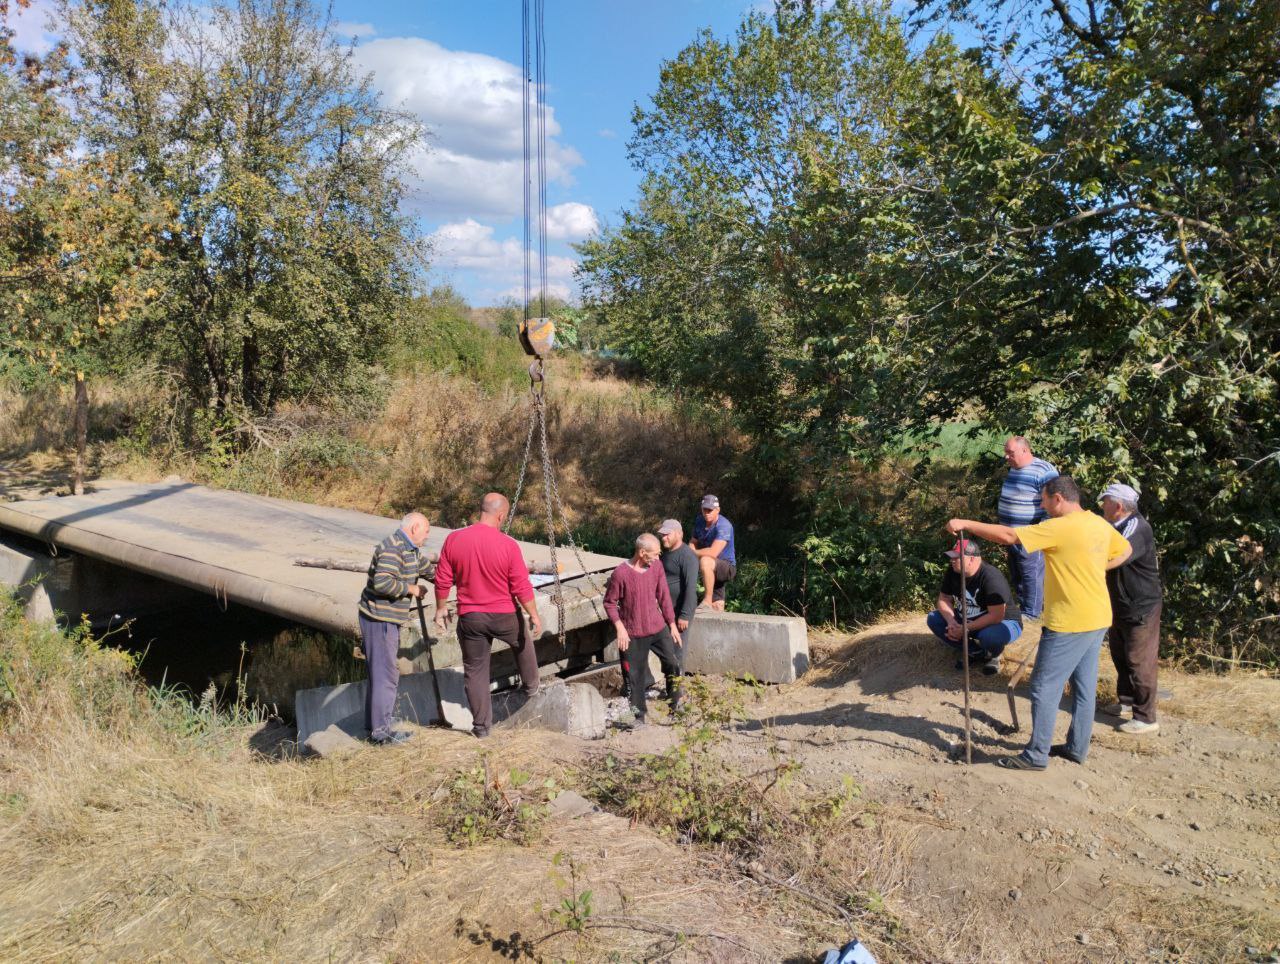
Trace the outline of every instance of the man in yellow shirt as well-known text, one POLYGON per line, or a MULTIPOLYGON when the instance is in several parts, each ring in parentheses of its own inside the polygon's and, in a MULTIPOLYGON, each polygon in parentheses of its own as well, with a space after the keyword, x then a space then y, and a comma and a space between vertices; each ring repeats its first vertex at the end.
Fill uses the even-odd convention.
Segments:
POLYGON ((1088 752, 1094 718, 1100 646, 1113 619, 1105 573, 1127 561, 1132 550, 1128 542, 1105 519, 1082 509, 1079 489, 1071 478, 1060 476, 1043 484, 1040 501, 1049 518, 1039 524, 1012 527, 952 518, 947 525, 951 532, 967 531, 969 535, 1006 545, 1021 544, 1028 552, 1043 551, 1046 565, 1041 642, 1030 687, 1032 729, 1030 742, 1022 753, 997 760, 999 766, 1017 770, 1045 770, 1050 756, 1059 756, 1083 765, 1088 752), (1069 679, 1072 687, 1071 723, 1065 744, 1051 745, 1062 688, 1069 679))

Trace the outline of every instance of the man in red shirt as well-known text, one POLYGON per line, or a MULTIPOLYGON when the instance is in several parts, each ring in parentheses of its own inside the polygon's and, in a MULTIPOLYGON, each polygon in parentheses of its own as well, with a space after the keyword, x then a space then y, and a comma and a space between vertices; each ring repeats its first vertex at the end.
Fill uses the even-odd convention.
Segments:
POLYGON ((438 631, 446 631, 448 616, 446 604, 451 588, 457 586, 457 635, 463 657, 464 685, 477 737, 487 737, 492 725, 492 706, 490 690, 490 658, 492 641, 499 638, 514 650, 525 692, 530 697, 538 692, 539 678, 535 641, 543 632, 526 563, 515 540, 500 531, 511 509, 508 500, 498 492, 485 495, 477 523, 447 535, 441 550, 435 577, 436 612, 434 622, 438 631), (516 609, 517 599, 529 617, 530 631, 526 632, 516 609))
POLYGON ((654 535, 646 533, 638 537, 633 559, 619 565, 610 576, 604 598, 604 609, 616 629, 619 652, 626 654, 630 679, 630 697, 637 727, 644 725, 647 708, 645 676, 650 648, 657 652, 667 683, 670 704, 673 710, 678 707, 681 693, 680 679, 681 671, 675 647, 681 646, 682 642, 663 567, 659 564, 660 544, 654 535))

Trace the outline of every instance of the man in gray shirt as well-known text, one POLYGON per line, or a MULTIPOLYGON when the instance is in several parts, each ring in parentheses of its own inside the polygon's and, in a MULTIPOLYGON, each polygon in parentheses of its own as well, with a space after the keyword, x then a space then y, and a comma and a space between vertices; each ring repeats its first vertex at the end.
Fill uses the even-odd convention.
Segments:
MULTIPOLYGON (((682 524, 676 519, 665 519, 656 531, 663 547, 661 559, 677 620, 677 626, 682 634, 687 631, 692 620, 698 603, 697 587, 699 571, 699 561, 697 555, 683 540, 682 524)), ((684 651, 683 645, 678 651, 680 666, 683 671, 684 651)))

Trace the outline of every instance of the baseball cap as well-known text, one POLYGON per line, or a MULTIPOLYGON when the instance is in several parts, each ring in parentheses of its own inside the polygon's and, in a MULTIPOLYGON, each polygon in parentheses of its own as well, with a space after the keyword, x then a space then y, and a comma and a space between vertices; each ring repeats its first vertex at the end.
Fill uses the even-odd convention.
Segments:
POLYGON ((682 525, 678 520, 672 519, 664 519, 656 530, 658 535, 663 535, 675 532, 683 532, 682 525))
POLYGON ((966 539, 957 541, 952 549, 945 552, 944 554, 953 559, 960 557, 962 554, 968 556, 981 557, 982 554, 979 546, 972 539, 966 539))
POLYGON ((720 504, 718 497, 712 494, 705 494, 701 501, 701 509, 709 509, 718 508, 720 504))
POLYGON ((1108 497, 1121 501, 1129 502, 1135 505, 1138 503, 1139 496, 1136 490, 1130 486, 1120 483, 1111 483, 1099 496, 1099 502, 1108 497))

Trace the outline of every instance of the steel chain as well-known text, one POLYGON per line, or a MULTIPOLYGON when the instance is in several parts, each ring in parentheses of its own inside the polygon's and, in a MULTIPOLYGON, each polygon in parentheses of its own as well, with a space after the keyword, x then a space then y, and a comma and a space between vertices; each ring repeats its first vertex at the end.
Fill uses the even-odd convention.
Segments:
POLYGON ((510 507, 510 512, 503 531, 509 533, 516 514, 524 485, 534 432, 538 423, 536 413, 531 410, 529 428, 527 434, 515 492, 510 507))
POLYGON ((555 602, 557 607, 558 639, 562 649, 565 643, 566 630, 564 589, 560 576, 556 544, 557 520, 564 527, 567 545, 571 549, 584 577, 590 585, 593 597, 602 588, 589 572, 566 518, 557 480, 554 463, 550 455, 547 425, 545 386, 545 370, 542 370, 540 383, 531 379, 530 396, 531 409, 529 429, 527 435, 516 488, 504 532, 509 532, 514 521, 526 480, 534 432, 538 432, 543 474, 544 506, 547 541, 555 586, 555 602))

